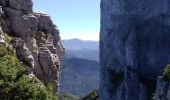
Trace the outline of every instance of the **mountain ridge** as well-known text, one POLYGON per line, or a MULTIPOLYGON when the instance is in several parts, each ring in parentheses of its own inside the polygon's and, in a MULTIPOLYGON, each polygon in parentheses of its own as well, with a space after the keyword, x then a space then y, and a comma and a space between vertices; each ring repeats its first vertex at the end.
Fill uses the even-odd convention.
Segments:
POLYGON ((62 43, 65 48, 65 57, 68 58, 80 58, 92 60, 97 61, 99 61, 99 42, 97 41, 86 41, 79 39, 75 38, 77 39, 62 40, 62 43))

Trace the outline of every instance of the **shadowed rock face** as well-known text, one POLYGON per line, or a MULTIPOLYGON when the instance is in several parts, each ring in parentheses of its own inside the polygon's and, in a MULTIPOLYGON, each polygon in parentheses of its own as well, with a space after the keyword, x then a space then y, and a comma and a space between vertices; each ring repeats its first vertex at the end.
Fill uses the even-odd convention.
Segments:
POLYGON ((44 84, 51 83, 54 85, 54 89, 57 93, 58 92, 59 82, 60 67, 63 60, 64 53, 64 49, 62 45, 60 40, 59 31, 56 25, 54 25, 50 17, 51 16, 45 15, 47 14, 37 13, 33 12, 32 8, 33 4, 31 0, 0 0, 0 12, 0 43, 4 43, 4 40, 3 33, 6 33, 10 35, 15 36, 17 37, 13 45, 13 46, 16 50, 17 55, 20 61, 27 65, 31 71, 30 75, 31 73, 35 74, 37 78, 43 82, 44 84), (2 31, 4 32, 1 32, 1 26, 2 27, 2 31))
POLYGON ((170 1, 166 0, 105 0, 101 0, 101 22, 100 45, 100 51, 101 73, 101 88, 100 86, 101 94, 101 100, 145 100, 149 99, 151 95, 155 90, 156 80, 158 75, 162 74, 163 67, 170 62, 170 30, 170 1), (118 76, 120 78, 114 78, 118 76))

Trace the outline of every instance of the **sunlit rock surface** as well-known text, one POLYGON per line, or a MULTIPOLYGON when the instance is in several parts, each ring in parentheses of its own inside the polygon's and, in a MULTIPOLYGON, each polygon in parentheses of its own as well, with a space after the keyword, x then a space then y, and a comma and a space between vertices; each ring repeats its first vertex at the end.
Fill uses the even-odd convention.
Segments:
POLYGON ((0 43, 4 43, 3 33, 4 33, 17 37, 14 42, 14 47, 16 50, 17 55, 21 62, 22 62, 28 66, 29 66, 31 73, 35 74, 35 76, 45 84, 51 83, 55 86, 54 89, 57 93, 58 92, 59 82, 59 77, 61 64, 63 60, 64 53, 64 49, 60 41, 59 30, 48 15, 41 13, 37 13, 33 12, 33 2, 30 0, 0 0, 0 12, 0 18, 1 22, 2 32, 0 27, 0 43))

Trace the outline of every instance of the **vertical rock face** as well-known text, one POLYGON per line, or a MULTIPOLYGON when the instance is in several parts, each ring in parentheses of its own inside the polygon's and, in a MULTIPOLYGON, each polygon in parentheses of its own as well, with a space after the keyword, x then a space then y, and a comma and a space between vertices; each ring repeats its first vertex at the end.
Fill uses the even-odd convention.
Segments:
POLYGON ((31 72, 29 72, 35 74, 37 78, 43 82, 44 84, 51 83, 55 86, 54 90, 58 91, 60 68, 62 61, 63 61, 64 49, 60 41, 59 31, 56 25, 54 25, 51 19, 48 15, 40 13, 35 13, 32 8, 33 4, 31 0, 0 0, 0 6, 3 10, 0 10, 0 15, 1 25, 3 32, 1 32, 1 28, 0 31, 0 42, 4 42, 3 36, 2 33, 7 33, 8 34, 17 37, 17 39, 13 42, 13 46, 16 50, 17 56, 19 57, 20 61, 27 65, 31 72))
POLYGON ((155 96, 155 100, 170 100, 170 86, 169 82, 164 79, 163 77, 159 77, 157 82, 157 86, 155 96))
POLYGON ((166 64, 170 63, 170 44, 169 46, 170 40, 170 1, 168 0, 101 0, 101 22, 100 45, 100 51, 101 73, 101 85, 100 90, 101 96, 101 100, 146 100, 150 99, 153 92, 155 92, 156 80, 158 75, 162 74, 163 68, 166 64))

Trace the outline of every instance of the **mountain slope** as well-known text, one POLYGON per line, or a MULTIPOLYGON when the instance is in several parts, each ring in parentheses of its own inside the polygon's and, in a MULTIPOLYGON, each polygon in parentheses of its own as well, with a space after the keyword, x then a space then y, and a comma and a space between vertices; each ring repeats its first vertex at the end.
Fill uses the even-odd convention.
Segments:
POLYGON ((74 39, 66 40, 62 40, 62 42, 64 46, 66 49, 67 50, 85 50, 83 49, 92 50, 98 50, 99 49, 99 45, 98 41, 86 40, 82 40, 75 38, 74 39))
POLYGON ((86 59, 90 60, 99 61, 99 45, 98 41, 88 41, 77 39, 72 39, 68 40, 62 40, 62 43, 65 49, 65 57, 70 58, 79 58, 86 59))
POLYGON ((64 66, 63 66, 61 78, 60 83, 61 84, 60 87, 61 92, 74 94, 75 95, 83 96, 89 93, 90 92, 95 89, 98 89, 99 85, 99 63, 97 62, 84 59, 74 58, 70 58, 72 59, 65 59, 64 66))

